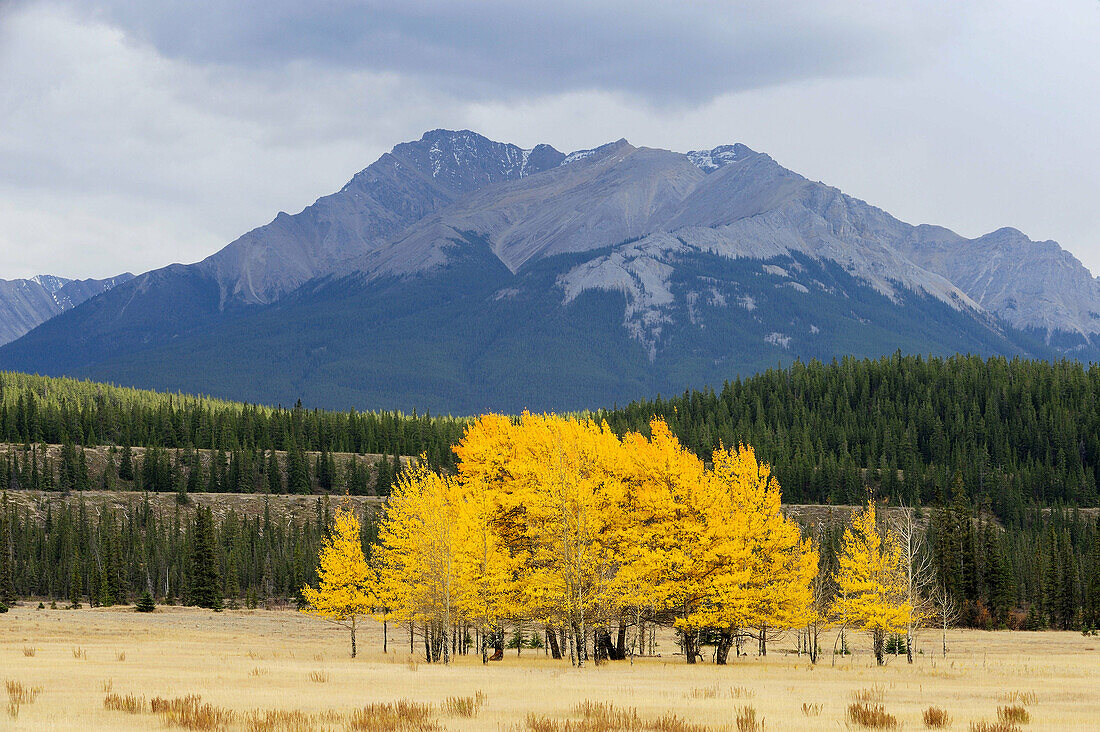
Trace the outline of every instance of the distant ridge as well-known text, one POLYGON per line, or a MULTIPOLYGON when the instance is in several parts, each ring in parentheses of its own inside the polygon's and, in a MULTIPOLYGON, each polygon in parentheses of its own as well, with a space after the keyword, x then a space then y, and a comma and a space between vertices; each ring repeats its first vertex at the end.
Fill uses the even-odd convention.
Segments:
POLYGON ((971 240, 940 227, 911 225, 823 183, 812 182, 741 143, 684 153, 633 146, 624 139, 567 155, 545 144, 529 148, 493 141, 471 131, 432 130, 416 141, 401 144, 353 177, 344 187, 294 215, 282 213, 196 265, 175 265, 144 274, 57 317, 0 350, 0 368, 94 377, 147 387, 185 390, 271 403, 303 399, 317 405, 454 411, 572 409, 678 391, 690 383, 715 383, 793 360, 906 352, 946 355, 957 352, 1094 359, 1100 351, 1100 284, 1080 262, 1053 242, 1035 242, 1008 228, 971 240))

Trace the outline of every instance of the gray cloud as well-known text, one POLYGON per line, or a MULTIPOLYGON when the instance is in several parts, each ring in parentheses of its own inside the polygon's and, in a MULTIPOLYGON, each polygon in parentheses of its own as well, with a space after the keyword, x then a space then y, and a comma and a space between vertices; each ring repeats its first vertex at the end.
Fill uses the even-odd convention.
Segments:
POLYGON ((703 102, 723 93, 799 80, 904 67, 932 53, 946 38, 922 31, 942 27, 945 11, 956 24, 969 24, 967 11, 945 10, 941 2, 898 3, 891 0, 856 4, 831 0, 811 3, 776 0, 657 2, 650 0, 560 0, 553 2, 414 0, 394 2, 334 0, 312 3, 290 0, 185 3, 163 0, 81 2, 79 6, 147 41, 165 55, 195 63, 215 63, 257 68, 304 61, 409 75, 476 96, 548 94, 581 88, 626 92, 657 102, 703 102))
POLYGON ((910 4, 831 0, 804 9, 785 2, 737 4, 560 3, 551 11, 513 3, 376 5, 317 2, 323 12, 304 13, 282 0, 249 6, 224 0, 178 6, 156 0, 134 3, 63 0, 0 1, 0 278, 52 273, 68 276, 105 276, 202 258, 283 210, 294 212, 338 187, 389 148, 435 127, 466 128, 527 146, 546 141, 568 151, 624 137, 639 144, 683 150, 739 141, 769 153, 794 170, 840 187, 910 221, 940 223, 972 236, 1009 224, 1036 238, 1056 238, 1095 270, 1100 267, 1100 147, 1094 132, 1100 125, 1100 2, 1077 0, 1047 6, 1026 1, 910 4))

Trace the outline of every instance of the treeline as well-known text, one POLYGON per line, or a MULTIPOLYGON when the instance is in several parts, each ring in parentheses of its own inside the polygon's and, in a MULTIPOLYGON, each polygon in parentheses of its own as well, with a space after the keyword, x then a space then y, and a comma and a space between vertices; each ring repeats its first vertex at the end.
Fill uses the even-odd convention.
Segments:
POLYGON ((367 413, 308 410, 299 404, 292 408, 272 408, 176 394, 165 394, 70 379, 34 376, 0 371, 0 442, 24 444, 69 444, 87 447, 101 445, 233 451, 292 451, 427 456, 428 463, 436 467, 454 467, 454 457, 449 447, 461 438, 467 420, 396 412, 367 413))
POLYGON ((726 383, 721 390, 689 391, 679 397, 638 402, 601 414, 617 433, 644 429, 653 415, 664 419, 684 444, 704 458, 719 445, 752 444, 761 458, 773 465, 787 501, 798 503, 859 504, 870 485, 881 500, 909 505, 934 505, 944 497, 949 501, 958 476, 974 506, 986 506, 1006 523, 1020 524, 1030 505, 1098 506, 1097 482, 1100 477, 1100 367, 1083 368, 1079 363, 959 356, 943 359, 896 355, 878 360, 845 359, 834 363, 800 363, 726 383))
MULTIPOLYGON (((44 598, 73 605, 107 606, 132 602, 147 591, 161 602, 217 607, 246 605, 251 607, 294 602, 302 585, 315 580, 318 550, 332 520, 332 510, 327 501, 318 496, 313 517, 299 521, 266 503, 262 515, 248 516, 229 507, 219 519, 207 505, 193 508, 176 505, 170 512, 155 511, 147 495, 121 508, 88 505, 81 497, 48 506, 41 514, 16 506, 5 493, 0 502, 0 604, 10 604, 18 598, 44 598)), ((369 546, 374 540, 372 513, 367 512, 363 542, 369 546)))
POLYGON ((299 494, 330 493, 386 496, 404 465, 398 455, 369 459, 353 454, 307 453, 292 443, 286 453, 246 447, 229 451, 217 450, 174 449, 155 447, 133 449, 129 446, 94 449, 66 443, 58 449, 45 445, 8 446, 6 452, 0 447, 0 488, 67 492, 90 490, 135 490, 153 492, 176 492, 183 503, 190 493, 238 493, 299 494))
MULTIPOLYGON (((959 476, 974 507, 985 506, 1005 523, 1018 524, 1032 505, 1100 506, 1100 367, 1084 368, 1078 363, 956 357, 927 359, 899 354, 877 360, 800 363, 726 383, 719 392, 707 389, 596 413, 618 434, 645 429, 653 416, 661 417, 686 446, 705 460, 718 445, 751 444, 774 469, 790 503, 858 504, 870 487, 883 502, 928 505, 950 499, 959 476)), ((235 453, 240 464, 259 466, 271 452, 335 452, 426 456, 430 467, 453 470, 456 462, 451 447, 461 439, 469 420, 416 414, 337 412, 262 407, 187 396, 162 394, 70 380, 0 373, 0 441, 31 446, 42 444, 220 450, 230 466, 235 453)))
POLYGON ((976 517, 960 487, 953 504, 932 510, 929 517, 925 549, 932 570, 958 612, 957 623, 970 627, 1038 630, 1047 628, 1068 630, 1100 628, 1100 515, 1085 516, 1079 510, 1030 510, 1016 525, 1002 526, 987 514, 976 517))

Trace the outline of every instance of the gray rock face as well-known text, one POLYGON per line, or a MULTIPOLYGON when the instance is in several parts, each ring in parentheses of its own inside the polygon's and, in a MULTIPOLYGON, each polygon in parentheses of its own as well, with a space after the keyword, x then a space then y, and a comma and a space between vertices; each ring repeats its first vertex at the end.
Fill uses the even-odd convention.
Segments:
MULTIPOLYGON (((482 238, 513 273, 538 258, 610 247, 645 237, 657 237, 645 250, 662 250, 664 266, 671 266, 669 241, 735 258, 770 258, 796 252, 836 264, 893 299, 906 290, 928 294, 956 308, 967 308, 997 316, 1016 329, 1041 331, 1049 342, 1061 343, 1067 334, 1088 345, 1100 334, 1100 282, 1055 242, 1033 242, 1015 230, 1003 229, 972 241, 939 227, 909 225, 832 187, 808 180, 740 143, 681 153, 634 147, 624 140, 566 155, 545 144, 526 150, 467 131, 433 130, 414 142, 400 144, 354 177, 340 192, 324 197, 295 216, 282 213, 270 223, 248 233, 198 265, 220 284, 223 302, 270 303, 316 277, 362 272, 369 278, 410 275, 445 264, 454 243, 470 233, 482 238)), ((581 279, 591 288, 622 289, 621 271, 601 284, 590 271, 581 279)), ((623 253, 633 261, 634 248, 623 253)))
POLYGON ((1063 349, 1071 352, 1096 343, 1100 330, 1100 281, 1076 258, 1053 241, 1034 242, 1016 229, 1003 228, 972 240, 965 239, 948 230, 930 226, 920 226, 897 244, 898 250, 911 260, 930 270, 949 278, 985 309, 998 315, 1015 328, 1036 331, 1050 344, 1060 341, 1063 349))
POLYGON ((117 285, 132 279, 133 275, 126 273, 112 278, 101 280, 70 280, 49 275, 42 275, 26 280, 0 280, 0 345, 13 341, 42 323, 117 285))
POLYGON ((315 277, 348 272, 349 263, 372 255, 411 225, 480 188, 533 175, 556 166, 564 156, 546 144, 527 151, 514 145, 495 142, 475 133, 438 130, 426 133, 419 141, 400 144, 351 179, 339 192, 322 198, 297 215, 279 214, 271 223, 249 232, 198 265, 220 282, 223 303, 233 298, 248 303, 269 303, 315 277))

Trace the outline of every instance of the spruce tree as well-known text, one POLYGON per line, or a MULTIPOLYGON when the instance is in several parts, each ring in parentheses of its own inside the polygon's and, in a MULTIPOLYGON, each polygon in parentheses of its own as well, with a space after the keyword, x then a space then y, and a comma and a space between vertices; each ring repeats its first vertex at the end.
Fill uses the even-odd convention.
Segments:
POLYGON ((128 443, 123 445, 121 455, 118 471, 119 480, 130 481, 134 480, 134 473, 132 449, 128 443))
POLYGON ((212 513, 210 507, 199 507, 195 513, 191 542, 189 602, 193 605, 209 609, 220 610, 222 606, 218 573, 217 550, 212 513))
POLYGON ((135 611, 139 612, 148 613, 155 611, 155 601, 150 591, 147 588, 142 594, 135 606, 135 611))
POLYGON ((11 528, 11 515, 9 509, 7 492, 5 490, 0 508, 0 604, 11 605, 15 600, 14 571, 14 545, 11 528))

